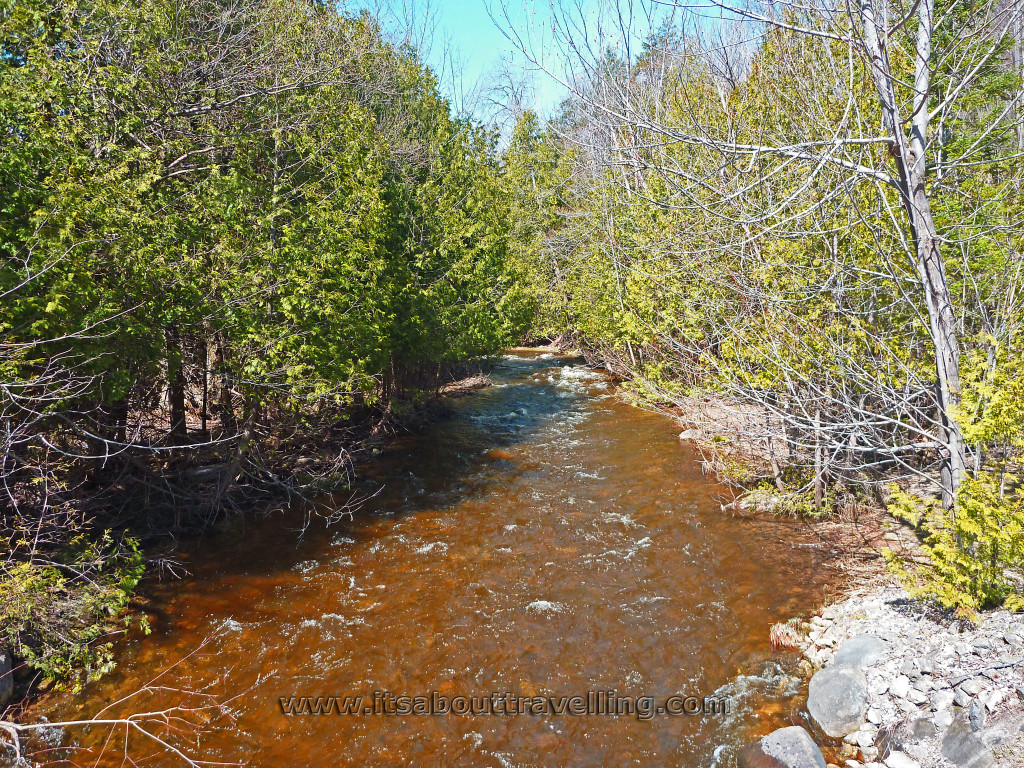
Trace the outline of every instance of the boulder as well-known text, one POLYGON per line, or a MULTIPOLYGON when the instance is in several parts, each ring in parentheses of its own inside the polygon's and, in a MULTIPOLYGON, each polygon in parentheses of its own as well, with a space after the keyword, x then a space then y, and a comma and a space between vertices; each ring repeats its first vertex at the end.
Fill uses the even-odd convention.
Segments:
POLYGON ((696 441, 702 439, 702 434, 699 430, 693 429, 688 429, 683 431, 679 435, 679 440, 691 440, 696 441))
POLYGON ((0 713, 4 709, 13 697, 14 689, 14 677, 12 669, 12 660, 10 654, 4 649, 0 649, 0 713))
POLYGON ((992 750, 973 732, 968 718, 965 713, 961 713, 954 720, 947 730, 942 740, 942 756, 956 765, 966 768, 991 768, 994 764, 994 756, 992 750))
POLYGON ((864 722, 867 709, 868 690, 865 675, 859 668, 848 666, 833 666, 815 673, 809 684, 807 707, 813 723, 825 734, 832 738, 841 738, 859 728, 864 722))
POLYGON ((835 666, 847 666, 862 669, 870 666, 879 659, 886 649, 886 643, 879 638, 867 635, 858 635, 844 642, 836 652, 834 662, 835 666))
POLYGON ((777 730, 740 750, 737 757, 738 768, 826 768, 826 762, 821 752, 807 731, 798 725, 777 730))

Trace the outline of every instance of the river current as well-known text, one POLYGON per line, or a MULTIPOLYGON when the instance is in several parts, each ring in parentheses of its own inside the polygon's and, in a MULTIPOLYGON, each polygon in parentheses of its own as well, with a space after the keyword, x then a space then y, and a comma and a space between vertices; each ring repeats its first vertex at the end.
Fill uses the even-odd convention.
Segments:
MULTIPOLYGON (((233 720, 164 733, 199 760, 267 766, 430 766, 523 768, 537 766, 679 766, 686 768, 732 767, 736 747, 779 726, 800 722, 802 693, 792 657, 769 650, 770 624, 811 611, 822 601, 831 575, 816 544, 795 521, 738 518, 720 510, 721 487, 702 474, 696 453, 678 441, 672 420, 620 403, 607 377, 576 360, 538 353, 507 354, 492 374, 495 386, 451 401, 452 414, 422 434, 405 436, 360 469, 356 492, 368 498, 351 519, 325 526, 300 509, 256 519, 205 539, 187 551, 188 577, 147 586, 153 634, 134 631, 119 643, 117 669, 78 693, 50 694, 33 709, 55 721, 89 716, 114 701, 107 715, 172 706, 189 690, 228 704, 233 720), (726 700, 729 713, 639 716, 598 714, 284 714, 281 697, 373 697, 376 691, 398 696, 479 697, 642 696, 660 704, 672 695, 726 700)), ((181 760, 133 736, 129 747, 150 766, 182 765, 181 760)), ((109 732, 68 730, 63 741, 97 751, 109 732)), ((123 737, 116 732, 100 764, 120 764, 123 737)), ((79 751, 78 765, 97 759, 79 751)))

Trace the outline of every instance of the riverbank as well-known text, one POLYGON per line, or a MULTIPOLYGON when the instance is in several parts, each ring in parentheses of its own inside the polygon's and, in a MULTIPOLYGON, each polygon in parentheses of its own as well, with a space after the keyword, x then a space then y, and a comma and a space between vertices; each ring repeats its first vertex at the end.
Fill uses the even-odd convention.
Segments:
MULTIPOLYGON (((180 548, 209 534, 235 527, 239 516, 267 515, 288 506, 305 506, 313 513, 335 521, 350 515, 358 507, 361 497, 354 495, 349 503, 338 504, 331 494, 352 489, 356 469, 383 452, 403 435, 421 430, 451 414, 447 401, 493 385, 488 375, 494 359, 486 359, 454 368, 436 387, 381 414, 366 415, 352 423, 339 422, 319 434, 316 444, 299 441, 263 456, 262 472, 238 489, 238 498, 225 498, 216 515, 205 515, 199 520, 191 520, 187 509, 176 514, 177 528, 158 525, 142 528, 136 519, 96 521, 100 530, 136 540, 137 569, 141 576, 143 562, 149 577, 178 579, 189 572, 176 556, 180 548), (323 504, 321 498, 331 498, 330 504, 323 504)), ((97 663, 113 670, 116 660, 110 644, 132 626, 146 626, 147 606, 137 596, 138 584, 117 583, 123 591, 115 611, 103 604, 90 615, 78 610, 68 619, 80 622, 73 626, 51 616, 64 607, 87 602, 72 582, 49 583, 50 593, 41 593, 39 587, 49 572, 25 567, 26 574, 7 591, 3 617, 19 619, 25 623, 20 633, 37 642, 59 634, 62 641, 80 648, 62 668, 67 678, 60 683, 71 683, 86 676, 97 677, 97 663), (41 628, 39 616, 51 622, 41 628)), ((0 722, 15 721, 36 696, 52 688, 57 679, 48 675, 50 667, 42 669, 18 652, 17 644, 0 635, 0 722)), ((207 482, 219 465, 210 465, 191 470, 198 475, 197 483, 207 482)))
MULTIPOLYGON (((981 612, 975 624, 910 595, 886 563, 893 554, 903 563, 930 562, 916 531, 872 502, 841 505, 829 515, 815 519, 794 509, 785 495, 762 487, 750 492, 740 482, 722 505, 723 513, 751 517, 766 515, 802 518, 833 558, 844 584, 836 600, 816 614, 773 627, 772 643, 802 652, 801 670, 808 683, 807 709, 792 715, 809 728, 795 726, 775 731, 740 753, 739 768, 823 768, 827 765, 848 768, 1018 768, 1024 764, 1024 616, 1004 610, 981 612)), ((729 441, 724 453, 736 459, 735 477, 754 459, 755 471, 764 476, 770 463, 762 446, 735 437, 743 431, 726 420, 723 428, 729 441)), ((721 469, 723 450, 709 438, 709 422, 699 423, 689 414, 679 439, 705 446, 705 467, 721 469)))
POLYGON ((796 619, 772 629, 773 643, 802 651, 800 669, 807 680, 806 708, 790 718, 807 726, 792 726, 772 732, 739 752, 738 768, 1018 768, 1024 764, 1024 617, 1001 609, 983 614, 973 624, 914 599, 902 587, 883 579, 827 606, 806 620, 796 619))
POLYGON ((811 676, 808 703, 809 718, 824 746, 837 748, 847 768, 948 768, 1017 768, 1024 763, 1024 617, 1001 610, 983 614, 975 625, 911 599, 904 589, 890 585, 867 590, 829 606, 801 626, 805 663, 811 676))

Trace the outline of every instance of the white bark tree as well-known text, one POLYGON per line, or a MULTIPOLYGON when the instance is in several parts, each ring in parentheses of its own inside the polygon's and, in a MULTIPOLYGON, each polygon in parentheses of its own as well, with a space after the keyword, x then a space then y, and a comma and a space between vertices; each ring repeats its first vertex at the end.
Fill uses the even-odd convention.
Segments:
MULTIPOLYGON (((610 14, 596 15, 574 2, 557 3, 545 21, 547 32, 519 28, 509 7, 494 14, 533 64, 564 83, 583 122, 605 126, 607 168, 630 168, 619 185, 622 199, 643 206, 644 188, 636 179, 658 177, 669 193, 647 204, 689 213, 710 231, 705 246, 667 232, 666 250, 685 255, 677 270, 699 269, 697 252, 730 254, 746 265, 773 238, 820 240, 837 285, 817 285, 808 297, 832 290, 850 322, 885 317, 885 307, 898 305, 926 330, 933 375, 930 381, 894 359, 885 363, 882 374, 850 358, 838 343, 825 357, 844 366, 844 376, 801 372, 790 361, 804 341, 800 337, 767 339, 760 357, 784 373, 784 393, 757 391, 750 376, 733 376, 735 398, 769 413, 777 438, 788 438, 790 451, 810 458, 825 446, 826 465, 852 472, 884 462, 933 478, 920 457, 937 454, 942 501, 951 509, 967 469, 968 452, 956 414, 960 391, 960 360, 966 336, 991 332, 995 314, 1004 338, 1019 307, 1013 298, 995 311, 965 286, 954 296, 947 259, 955 257, 959 283, 971 286, 971 254, 981 240, 1007 252, 1014 221, 979 231, 985 201, 969 200, 959 218, 940 229, 935 212, 936 194, 968 200, 960 181, 1015 164, 1020 145, 997 137, 1021 135, 1020 90, 981 109, 975 102, 992 70, 1015 72, 1011 53, 1021 21, 1019 1, 993 0, 968 7, 949 2, 937 14, 934 0, 905 4, 880 0, 841 3, 749 2, 658 0, 614 3, 610 14), (753 53, 778 44, 778 119, 744 130, 729 98, 743 91, 753 53), (638 77, 635 40, 667 23, 678 32, 657 66, 647 65, 638 77), (838 241, 844 229, 826 223, 830 218, 866 228, 873 243, 871 264, 851 264, 838 241), (946 121, 966 115, 975 121, 975 140, 955 157, 945 156, 946 121), (609 79, 602 69, 608 47, 620 51, 632 74, 609 79), (721 108, 689 92, 700 76, 715 81, 721 108), (852 285, 872 294, 869 301, 843 309, 852 285), (693 156, 706 157, 706 168, 693 165, 693 156), (941 72, 943 93, 936 93, 936 78, 941 72), (880 294, 880 280, 893 286, 880 294), (684 106, 666 111, 670 100, 684 106), (895 193, 898 208, 887 206, 895 193)), ((745 303, 752 299, 800 322, 797 309, 744 277, 730 274, 722 286, 745 303)), ((669 333, 651 332, 679 358, 714 357, 669 333)), ((729 329, 738 336, 746 326, 739 313, 729 329)), ((634 264, 619 260, 615 266, 645 276, 634 264)), ((580 144, 580 151, 593 157, 595 147, 580 144)), ((769 87, 762 72, 759 87, 769 87)))

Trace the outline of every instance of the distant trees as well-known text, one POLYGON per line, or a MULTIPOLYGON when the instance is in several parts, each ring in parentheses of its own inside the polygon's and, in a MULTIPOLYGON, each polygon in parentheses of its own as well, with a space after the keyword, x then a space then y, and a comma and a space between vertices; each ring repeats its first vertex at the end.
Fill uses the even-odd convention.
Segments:
MULTIPOLYGON (((920 490, 939 494, 946 511, 918 520, 930 531, 948 530, 966 556, 954 570, 976 561, 977 543, 1003 532, 1020 512, 1016 487, 1017 454, 1005 442, 981 437, 978 428, 1016 378, 1021 317, 1021 8, 1017 2, 861 2, 854 5, 710 2, 700 10, 690 3, 623 4, 605 27, 570 4, 555 5, 553 40, 568 69, 572 95, 553 124, 572 181, 563 229, 547 251, 557 255, 570 230, 588 233, 561 266, 577 327, 598 355, 631 376, 638 391, 731 435, 763 459, 759 477, 783 491, 808 495, 818 510, 897 478, 921 480, 920 490), (1000 477, 1005 510, 983 523, 974 513, 980 479, 1000 477), (637 25, 657 30, 637 46, 637 25), (591 35, 585 40, 574 31, 585 23, 591 35)), ((1016 559, 1020 535, 997 550, 998 572, 1016 559)), ((983 598, 944 595, 950 602, 989 603, 1009 582, 983 598)))

